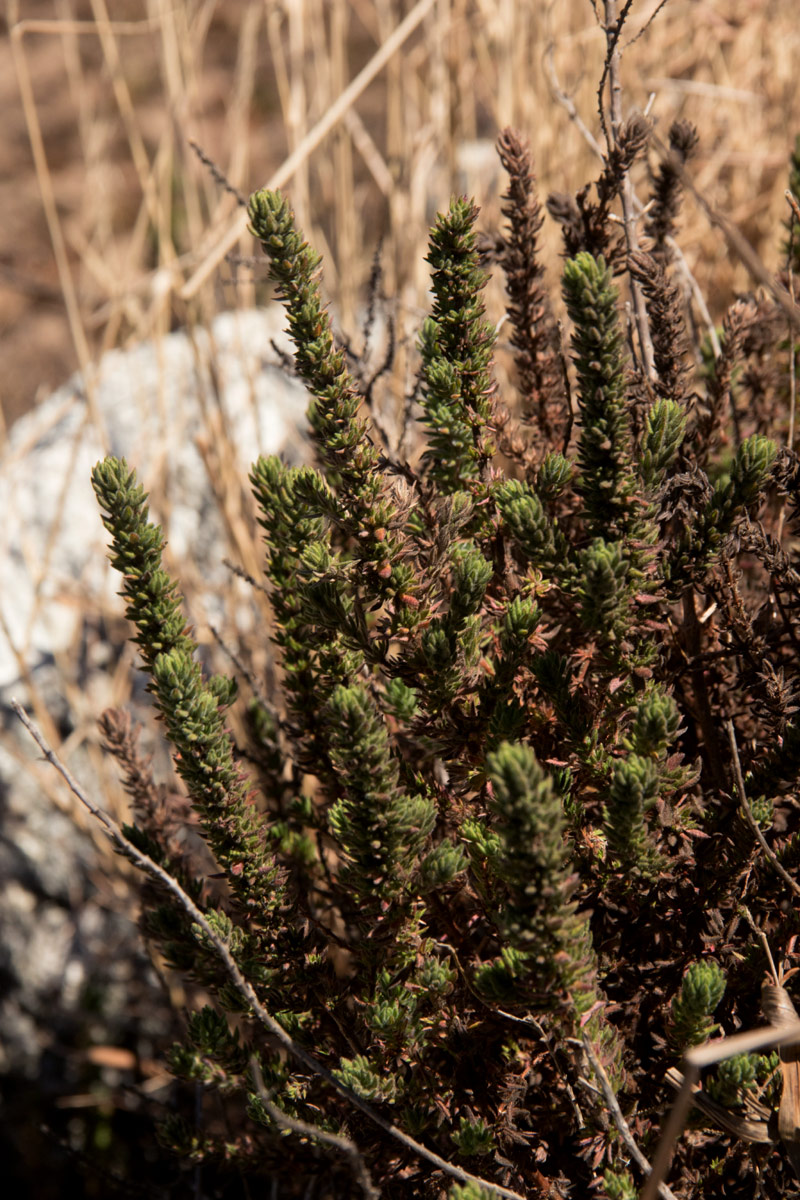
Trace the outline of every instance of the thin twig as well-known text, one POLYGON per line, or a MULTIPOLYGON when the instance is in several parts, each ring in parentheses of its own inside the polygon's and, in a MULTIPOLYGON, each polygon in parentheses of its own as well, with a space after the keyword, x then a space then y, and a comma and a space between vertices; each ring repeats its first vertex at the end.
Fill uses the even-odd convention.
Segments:
MULTIPOLYGON (((600 87, 600 114, 607 140, 609 153, 618 147, 623 124, 621 92, 619 38, 633 0, 626 0, 621 13, 617 17, 617 0, 605 0, 605 9, 607 48, 606 60, 600 87), (602 100, 602 92, 607 76, 609 84, 611 127, 611 137, 606 129, 602 100)), ((656 379, 656 373, 653 347, 644 295, 637 281, 630 276, 630 286, 644 374, 646 379, 652 382, 656 379)), ((634 192, 628 168, 622 168, 620 195, 623 212, 626 247, 629 256, 638 249, 634 192)))
POLYGON ((41 749, 44 756, 60 774, 77 799, 101 824, 123 854, 174 895, 180 904, 217 952, 231 980, 261 1023, 296 1060, 326 1082, 385 1132, 415 1154, 461 1182, 473 1184, 511 1200, 525 1200, 519 1193, 471 1174, 445 1160, 384 1119, 372 1106, 340 1080, 321 1062, 297 1043, 263 1006, 251 984, 244 977, 229 948, 198 907, 171 875, 132 843, 114 820, 88 797, 66 767, 47 743, 39 730, 19 703, 12 698, 11 707, 41 749))
POLYGON ((252 587, 260 591, 269 598, 271 594, 269 588, 262 582, 257 580, 240 565, 224 557, 222 562, 230 571, 246 582, 252 587))
POLYGON ((800 1021, 777 1025, 771 1025, 726 1037, 711 1040, 686 1052, 682 1064, 683 1080, 677 1097, 670 1112, 658 1146, 651 1174, 646 1178, 639 1200, 654 1200, 671 1161, 675 1145, 684 1126, 689 1108, 694 1099, 694 1091, 702 1069, 741 1054, 755 1053, 771 1047, 794 1044, 800 1035, 800 1021))
POLYGON ((272 1103, 266 1090, 258 1059, 254 1056, 250 1059, 250 1068, 255 1088, 267 1113, 278 1126, 305 1137, 326 1143, 340 1150, 352 1163, 355 1176, 368 1200, 379 1200, 380 1194, 373 1184, 368 1170, 363 1158, 355 1143, 348 1137, 323 1130, 305 1121, 289 1115, 272 1103))
MULTIPOLYGON (((774 1144, 768 1125, 771 1110, 748 1096, 745 1101, 746 1115, 740 1116, 713 1100, 699 1085, 695 1084, 692 1089, 692 1103, 701 1113, 721 1129, 742 1140, 761 1145, 774 1144)), ((683 1080, 683 1074, 676 1068, 670 1068, 665 1074, 665 1081, 677 1090, 681 1088, 683 1080)))
POLYGON ((639 40, 653 23, 660 12, 665 6, 668 0, 660 0, 660 2, 638 32, 626 42, 623 49, 627 49, 639 40))
MULTIPOLYGON (((728 243, 729 247, 745 267, 754 281, 762 285, 794 324, 798 322, 798 310, 785 290, 777 284, 759 256, 747 240, 728 218, 714 207, 699 190, 685 166, 674 155, 670 157, 671 166, 685 190, 692 195, 712 226, 720 230, 728 243)), ((654 132, 651 136, 652 143, 664 157, 670 156, 670 151, 654 132)))
POLYGON ((247 208, 247 197, 231 183, 221 169, 196 141, 190 138, 189 145, 199 159, 208 169, 213 178, 225 191, 236 199, 238 206, 247 208))
POLYGON ((788 873, 779 861, 773 850, 769 846, 753 814, 746 796, 743 777, 734 727, 732 720, 727 720, 726 725, 734 766, 734 770, 739 800, 752 831, 762 848, 768 860, 775 870, 787 884, 796 894, 800 896, 800 886, 788 873))
MULTIPOLYGON (((794 326, 792 321, 788 319, 790 391, 790 407, 788 441, 788 447, 790 451, 794 449, 796 408, 796 375, 794 326)), ((790 189, 785 189, 785 197, 791 209, 787 258, 789 293, 792 303, 795 304, 794 274, 793 267, 796 218, 800 221, 800 206, 790 189)), ((776 540, 781 543, 785 521, 786 503, 785 497, 781 504, 776 530, 776 540)))
POLYGON ((542 61, 548 80, 553 97, 562 105, 592 151, 601 162, 606 161, 602 148, 581 117, 572 99, 561 87, 555 67, 554 57, 555 43, 551 40, 548 44, 543 56, 542 61))
MULTIPOLYGON (((791 451, 794 447, 794 443, 796 412, 796 369, 795 363, 794 323, 789 320, 790 358, 790 415, 788 444, 791 451)), ((794 274, 793 268, 795 225, 795 220, 800 221, 800 204, 788 188, 785 194, 792 210, 792 216, 790 222, 790 234, 788 260, 789 292, 793 306, 795 303, 794 274)))
MULTIPOLYGON (((600 88, 601 97, 607 77, 611 87, 612 127, 615 145, 622 122, 619 75, 619 57, 618 38, 631 3, 627 3, 618 22, 609 23, 607 14, 606 32, 609 45, 600 88)), ((543 63, 550 85, 552 95, 565 109, 594 154, 605 164, 607 159, 600 145, 581 118, 573 101, 561 88, 554 65, 554 43, 550 41, 543 57, 543 63)), ((656 376, 652 343, 644 298, 636 282, 632 278, 630 284, 633 296, 637 327, 647 379, 654 380, 656 376)), ((620 194, 623 208, 623 222, 628 253, 637 248, 636 219, 643 209, 633 190, 627 170, 624 175, 620 194)), ((601 124, 610 147, 611 142, 601 101, 600 108, 601 124)), ((607 0, 607 8, 612 1, 607 0)))
POLYGON ((567 402, 568 416, 562 446, 562 455, 566 457, 573 429, 575 414, 567 359, 564 349, 564 335, 563 324, 561 320, 557 321, 558 336, 558 352, 567 402))
POLYGON ((97 400, 96 373, 78 298, 78 293, 69 258, 66 238, 59 210, 53 178, 48 161, 24 40, 26 33, 44 31, 35 29, 31 21, 17 22, 10 20, 9 42, 22 102, 38 185, 53 248, 56 265, 70 331, 83 378, 89 414, 103 446, 110 444, 105 419, 97 400))
POLYGON ((665 241, 671 252, 677 268, 683 275, 691 292, 708 334, 715 360, 721 356, 721 347, 718 334, 701 289, 689 265, 681 248, 672 236, 667 236, 665 241))
POLYGON ((767 958, 773 979, 777 982, 780 978, 778 970, 775 963, 767 937, 763 930, 757 926, 749 909, 746 904, 740 904, 737 915, 744 917, 751 930, 758 938, 761 942, 767 958))
POLYGON ((237 654, 235 650, 225 642, 220 631, 213 623, 209 621, 209 629, 217 643, 236 669, 246 680, 253 694, 260 704, 273 719, 280 730, 285 731, 285 724, 281 719, 277 710, 268 698, 253 673, 237 654))
MULTIPOLYGON (((284 186, 324 138, 338 123, 367 87, 414 31, 433 7, 435 0, 419 0, 358 74, 341 93, 268 181, 266 187, 273 190, 284 186)), ((228 226, 216 245, 211 249, 181 290, 181 299, 188 300, 193 298, 227 254, 247 231, 248 213, 240 211, 228 226)))
MULTIPOLYGON (((547 1032, 536 1018, 529 1016, 528 1021, 538 1033, 547 1050, 554 1067, 564 1085, 571 1104, 579 1131, 585 1128, 586 1123, 576 1097, 575 1092, 569 1080, 560 1067, 550 1042, 550 1038, 547 1032)), ((502 1014, 508 1016, 512 1014, 502 1014)))
MULTIPOLYGON (((636 1143, 629 1126, 622 1112, 606 1072, 599 1060, 588 1036, 584 1033, 582 1037, 583 1046, 595 1074, 601 1087, 606 1103, 623 1140, 629 1151, 645 1175, 649 1176, 652 1171, 651 1165, 636 1143)), ((675 1195, 665 1183, 659 1183, 658 1194, 665 1200, 676 1200, 675 1195)))
MULTIPOLYGON (((605 156, 599 143, 581 118, 573 101, 562 89, 555 69, 554 58, 554 43, 550 41, 543 57, 543 63, 549 82, 552 96, 565 110, 593 153, 601 162, 605 162, 605 156)), ((720 357, 721 349, 718 335, 701 290, 680 247, 673 237, 668 237, 667 241, 677 265, 685 276, 710 339, 715 359, 720 357)), ((645 210, 638 198, 634 194, 634 200, 637 216, 641 216, 645 210)))
MULTIPOLYGON (((604 18, 601 22, 596 9, 595 14, 606 37, 607 47, 606 56, 597 92, 599 113, 601 125, 608 149, 611 149, 612 140, 616 144, 616 131, 613 138, 609 136, 603 103, 603 97, 606 81, 612 79, 612 57, 617 54, 617 68, 619 61, 619 41, 625 22, 633 4, 633 0, 625 0, 622 12, 618 16, 617 7, 617 0, 604 0, 604 18)), ((621 84, 617 76, 617 93, 621 99, 621 84)), ((612 100, 612 123, 613 121, 613 100, 614 84, 613 79, 611 84, 612 100)))

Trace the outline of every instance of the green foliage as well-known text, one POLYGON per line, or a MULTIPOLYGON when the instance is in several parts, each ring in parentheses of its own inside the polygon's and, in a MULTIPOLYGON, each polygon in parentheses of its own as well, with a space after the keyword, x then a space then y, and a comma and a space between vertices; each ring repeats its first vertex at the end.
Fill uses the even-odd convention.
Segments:
POLYGON ((385 1103, 394 1103, 397 1098, 398 1088, 395 1077, 379 1073, 365 1056, 359 1055, 351 1059, 342 1059, 339 1067, 334 1074, 358 1095, 365 1099, 385 1103))
POLYGON ((453 1184, 447 1194, 449 1200, 490 1200, 497 1194, 490 1190, 471 1183, 465 1184, 453 1184))
POLYGON ((573 470, 571 462, 561 453, 549 452, 543 460, 536 477, 536 493, 544 504, 551 504, 563 494, 571 481, 573 470))
POLYGON ((208 1084, 213 1082, 218 1086, 235 1087, 239 1081, 233 1077, 243 1075, 248 1066, 249 1048, 241 1043, 238 1032, 230 1032, 227 1019, 208 1005, 201 1010, 190 1014, 187 1026, 187 1038, 190 1048, 181 1044, 174 1045, 169 1060, 170 1070, 176 1075, 208 1084))
MULTIPOLYGON (((320 260, 296 228, 292 211, 279 192, 260 191, 251 197, 249 209, 253 231, 269 258, 271 277, 279 284, 279 295, 286 306, 290 331, 295 344, 297 369, 313 395, 307 416, 321 462, 327 470, 327 480, 306 468, 288 474, 274 461, 270 466, 257 464, 252 481, 266 521, 276 520, 286 525, 290 512, 303 523, 306 506, 329 516, 344 529, 358 528, 360 535, 354 551, 366 565, 377 595, 413 598, 415 587, 412 568, 407 562, 407 545, 398 530, 397 510, 384 477, 377 469, 379 455, 365 421, 357 414, 362 401, 354 380, 346 368, 344 351, 335 347, 328 314, 322 303, 317 276, 320 260), (292 493, 289 507, 280 504, 281 484, 292 493)), ((415 612, 407 604, 398 611, 406 623, 414 623, 415 612)), ((292 538, 291 528, 282 529, 284 538, 292 538)))
POLYGON ((432 271, 433 312, 423 325, 420 340, 423 385, 421 398, 429 435, 425 457, 432 477, 445 493, 461 490, 465 485, 479 480, 494 451, 489 436, 489 372, 494 336, 490 325, 483 319, 484 308, 480 293, 487 279, 479 267, 474 228, 478 209, 464 198, 453 198, 447 214, 440 214, 432 231, 428 256, 432 271))
POLYGON ((724 994, 726 986, 725 974, 713 959, 691 964, 683 980, 680 993, 673 999, 671 1010, 672 1024, 671 1031, 675 1044, 681 1048, 700 1044, 707 1040, 718 1028, 711 1018, 724 994))
POLYGON ((576 593, 580 601, 583 620, 587 630, 601 634, 611 642, 624 635, 630 623, 626 616, 629 594, 627 583, 630 565, 625 555, 624 548, 620 543, 609 543, 598 537, 582 552, 580 563, 581 571, 576 593))
POLYGON ((481 1119, 474 1121, 466 1117, 462 1117, 458 1128, 451 1136, 460 1154, 464 1156, 482 1155, 487 1154, 494 1148, 494 1141, 492 1130, 481 1119))
POLYGON ((376 474, 377 450, 366 436, 366 425, 357 415, 360 399, 354 383, 345 366, 344 352, 334 346, 329 317, 322 304, 317 277, 320 260, 296 228, 293 214, 287 202, 278 192, 260 191, 251 196, 249 207, 252 231, 268 256, 271 278, 278 283, 280 298, 285 302, 291 335, 296 346, 296 364, 314 397, 309 413, 309 421, 323 460, 341 484, 345 497, 365 502, 379 493, 379 478, 376 474))
POLYGON ((628 745, 636 754, 661 757, 678 736, 680 722, 680 714, 673 697, 655 685, 648 689, 645 696, 636 706, 634 723, 628 745))
POLYGON ((676 582, 687 574, 696 575, 701 568, 706 568, 713 555, 718 554, 736 522, 755 502, 763 499, 777 453, 777 445, 765 436, 754 434, 741 443, 732 462, 729 474, 723 473, 678 542, 673 562, 665 568, 665 574, 668 579, 676 582))
POLYGON ((196 648, 182 620, 177 587, 160 565, 163 542, 160 528, 149 521, 145 494, 123 460, 108 458, 96 465, 91 479, 99 502, 106 513, 103 521, 112 537, 111 562, 124 574, 128 616, 137 625, 137 642, 145 647, 143 657, 152 677, 150 686, 172 745, 177 769, 200 816, 207 841, 244 905, 267 919, 280 901, 279 873, 265 843, 264 829, 249 800, 249 786, 234 760, 232 739, 225 727, 222 707, 236 695, 234 683, 215 676, 207 684, 193 655, 196 648))
POLYGON ((495 489, 495 499, 506 527, 528 563, 533 566, 546 565, 554 557, 555 541, 552 523, 546 515, 540 498, 527 484, 519 480, 506 480, 495 489))
MULTIPOLYGON (((731 719, 750 804, 777 857, 795 872, 800 856, 793 825, 800 772, 797 531, 800 461, 767 435, 788 425, 780 346, 766 345, 775 313, 756 330, 753 306, 726 316, 722 355, 691 391, 682 307, 667 268, 680 180, 666 165, 657 178, 653 255, 624 252, 608 216, 630 148, 620 144, 598 183, 598 206, 584 192, 559 206, 568 254, 562 285, 570 322, 574 380, 567 388, 532 241, 540 225, 520 142, 508 134, 503 153, 517 181, 507 197, 506 267, 523 400, 520 423, 496 407, 474 204, 459 198, 438 218, 430 239, 432 310, 420 333, 420 380, 404 411, 421 415, 405 459, 365 414, 362 371, 335 341, 320 289, 319 262, 279 193, 256 192, 248 211, 288 317, 298 372, 307 387, 316 466, 289 467, 275 456, 258 458, 250 475, 263 542, 277 668, 264 683, 207 674, 162 558, 163 540, 132 470, 112 457, 94 467, 93 481, 157 712, 163 724, 200 852, 187 849, 159 803, 144 804, 141 764, 116 747, 136 812, 128 836, 182 884, 273 1018, 269 1034, 219 958, 213 940, 159 883, 143 891, 143 929, 201 996, 168 1060, 175 1075, 221 1097, 238 1139, 202 1134, 175 1116, 163 1125, 164 1143, 194 1163, 218 1155, 312 1177, 330 1152, 337 1172, 358 1172, 340 1142, 315 1137, 313 1129, 351 1138, 386 1200, 443 1190, 441 1167, 395 1143, 390 1123, 462 1173, 464 1158, 478 1159, 483 1180, 451 1185, 453 1200, 477 1200, 497 1187, 591 1192, 600 1164, 619 1162, 605 1104, 575 1086, 591 1074, 582 1039, 587 1037, 639 1138, 652 1149, 664 1103, 662 1080, 676 1053, 711 1036, 722 997, 734 1028, 753 1024, 759 972, 739 909, 744 885, 751 915, 786 945, 796 931, 780 880, 742 816, 726 725, 731 719), (627 272, 646 297, 655 368, 648 374, 636 326, 627 340, 615 281, 627 272), (256 1058, 271 1102, 307 1130, 285 1128, 249 1078, 256 1058), (758 379, 758 356, 776 374, 758 379), (747 388, 761 399, 746 411, 747 388)), ((736 1105, 756 1080, 773 1108, 780 1101, 767 1056, 728 1060, 707 1084, 723 1105, 736 1105)), ((680 1200, 689 1200, 703 1146, 681 1145, 680 1200)), ((636 1194, 627 1171, 608 1168, 603 1179, 609 1200, 636 1194)), ((263 621, 250 637, 251 662, 263 661, 263 621)), ((687 154, 692 130, 676 131, 687 154)))
POLYGON ((646 814, 654 806, 659 794, 659 779, 656 767, 651 759, 632 754, 625 760, 618 762, 614 768, 604 812, 604 829, 610 854, 624 869, 637 868, 647 875, 658 867, 658 859, 645 823, 646 814))
POLYGON ((455 631, 463 627, 469 617, 477 612, 482 602, 487 585, 492 575, 492 564, 485 559, 474 542, 463 542, 454 546, 450 556, 453 567, 450 600, 450 628, 455 631))
POLYGON ((768 830, 773 826, 775 808, 773 799, 765 796, 760 796, 750 801, 750 809, 754 819, 762 830, 768 830))
POLYGON ((587 526, 592 536, 599 537, 630 534, 635 525, 632 502, 634 484, 632 470, 629 423, 625 403, 625 366, 624 341, 617 307, 618 293, 604 259, 583 252, 566 262, 563 278, 564 301, 573 324, 572 347, 579 385, 578 400, 582 416, 577 455, 580 468, 578 490, 585 504, 587 526))
POLYGON ((126 614, 138 630, 133 640, 139 645, 145 663, 151 668, 159 654, 177 651, 191 655, 195 647, 187 632, 181 611, 177 585, 162 568, 163 537, 160 527, 148 521, 147 493, 137 484, 135 471, 129 469, 124 459, 106 458, 92 469, 92 483, 98 503, 103 511, 103 522, 112 539, 110 563, 124 577, 123 594, 127 602, 126 614))
POLYGON ((418 711, 417 690, 405 683, 402 679, 395 677, 387 682, 384 703, 386 710, 394 716, 399 721, 405 724, 409 723, 418 711))
POLYGON ((507 896, 496 917, 508 950, 518 952, 484 968, 476 976, 477 987, 495 991, 500 979, 507 981, 510 1001, 515 985, 520 1001, 526 994, 532 971, 536 974, 537 987, 554 986, 568 992, 579 1016, 590 1007, 595 997, 594 986, 595 964, 588 927, 571 898, 572 884, 563 836, 564 820, 561 799, 528 746, 505 743, 487 757, 487 769, 492 787, 491 807, 497 839, 489 853, 489 869, 503 884, 507 896))
POLYGON ((640 469, 644 486, 650 490, 656 487, 662 480, 666 471, 673 462, 684 438, 686 426, 686 414, 679 404, 669 399, 657 399, 646 415, 641 450, 640 469))
POLYGON ((756 1077, 757 1059, 756 1055, 742 1054, 720 1062, 716 1072, 716 1078, 708 1080, 707 1089, 712 1098, 725 1106, 732 1107, 740 1101, 742 1092, 756 1086, 756 1077))
POLYGON ((431 848, 428 854, 421 860, 419 868, 419 884, 423 893, 435 889, 453 881, 467 866, 463 847, 454 845, 446 839, 431 848))
POLYGON ((603 1181, 608 1200, 636 1200, 638 1193, 629 1172, 625 1171, 617 1173, 607 1168, 603 1177, 603 1181))
POLYGON ((336 781, 342 794, 329 811, 329 824, 347 863, 342 875, 357 896, 392 897, 398 893, 408 872, 417 859, 433 828, 435 813, 430 800, 423 796, 407 796, 401 791, 397 761, 392 756, 385 723, 364 688, 339 686, 332 694, 326 714, 330 730, 329 753, 336 781))

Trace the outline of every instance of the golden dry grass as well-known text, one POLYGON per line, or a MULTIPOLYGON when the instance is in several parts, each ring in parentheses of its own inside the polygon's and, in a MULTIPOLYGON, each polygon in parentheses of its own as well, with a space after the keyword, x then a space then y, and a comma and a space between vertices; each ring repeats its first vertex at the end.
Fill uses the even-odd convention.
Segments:
MULTIPOLYGON (((326 253, 326 285, 346 326, 354 315, 378 240, 385 234, 386 290, 399 296, 414 321, 425 292, 424 246, 429 220, 454 189, 474 188, 490 223, 496 219, 496 169, 486 144, 506 122, 517 125, 532 140, 542 191, 576 189, 597 170, 591 151, 562 105, 554 100, 545 60, 549 45, 557 77, 591 131, 599 136, 595 95, 605 44, 589 0, 219 0, 53 0, 37 4, 8 0, 5 63, 19 91, 6 99, 18 153, 5 202, 21 194, 40 243, 32 256, 14 217, 6 224, 2 312, 10 339, 9 375, 13 383, 30 348, 24 337, 46 307, 50 342, 55 323, 68 333, 73 361, 84 366, 106 348, 152 336, 225 308, 254 302, 253 272, 220 261, 216 249, 236 221, 236 200, 219 187, 189 146, 195 139, 242 192, 280 177, 311 240, 326 253), (373 79, 336 107, 351 81, 381 54, 409 14, 409 32, 379 64, 373 79), (22 125, 33 149, 37 198, 24 172, 22 125), (61 312, 52 311, 53 288, 62 296, 61 312), (312 136, 335 109, 322 138, 312 136)), ((692 170, 700 189, 735 222, 771 268, 775 267, 787 154, 800 123, 800 94, 794 84, 800 32, 792 0, 669 0, 640 37, 624 51, 623 74, 627 109, 650 107, 662 136, 677 114, 699 125, 702 147, 692 170)), ((749 279, 693 203, 686 204, 683 246, 715 314, 749 279)), ((655 13, 657 0, 639 0, 633 7, 627 34, 634 39, 655 13)), ((557 270, 558 235, 548 228, 547 250, 557 270)), ((14 413, 26 404, 24 394, 4 399, 14 413)), ((250 255, 252 240, 242 234, 234 249, 250 255)), ((35 375, 22 372, 31 401, 35 375)))

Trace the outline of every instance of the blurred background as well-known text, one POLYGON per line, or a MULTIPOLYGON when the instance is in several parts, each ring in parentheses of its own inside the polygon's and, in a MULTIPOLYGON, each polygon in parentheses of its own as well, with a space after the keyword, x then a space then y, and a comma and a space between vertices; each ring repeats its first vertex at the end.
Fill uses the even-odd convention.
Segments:
MULTIPOLYGON (((111 703, 147 709, 121 610, 90 583, 87 562, 102 562, 102 530, 94 507, 70 509, 73 477, 88 489, 88 466, 102 451, 83 444, 97 394, 118 437, 133 438, 139 418, 125 398, 126 374, 162 404, 150 434, 153 453, 133 452, 170 539, 170 557, 209 663, 217 653, 204 594, 224 552, 257 574, 263 554, 242 467, 225 450, 228 413, 220 397, 242 389, 270 397, 288 424, 302 419, 303 397, 263 369, 278 323, 240 325, 237 339, 224 341, 226 314, 269 304, 273 293, 241 214, 240 196, 277 181, 288 194, 307 237, 324 256, 324 286, 337 327, 352 336, 356 352, 370 288, 394 324, 395 366, 383 383, 389 399, 401 400, 413 379, 415 337, 426 308, 428 227, 453 192, 472 194, 482 208, 478 226, 490 237, 499 226, 503 181, 493 143, 504 125, 514 124, 532 145, 542 203, 550 192, 574 192, 599 175, 597 94, 606 41, 591 0, 114 0, 7 0, 0 22, 0 353, 0 508, 6 513, 0 560, 25 564, 22 583, 0 580, 0 643, 11 666, 0 687, 0 1155, 17 1196, 249 1196, 241 1178, 181 1169, 158 1152, 152 1116, 179 1115, 199 1128, 202 1103, 171 1083, 163 1055, 189 996, 141 947, 135 928, 137 882, 21 739, 7 704, 9 688, 25 699, 68 764, 124 820, 127 801, 99 745, 96 718, 111 703), (195 495, 223 504, 225 518, 208 546, 177 518, 181 492, 168 470, 184 446, 199 447, 201 477, 184 506, 197 519, 195 495), (202 424, 170 425, 169 410, 196 399, 175 389, 173 353, 179 330, 203 362, 202 424), (39 606, 56 599, 72 622, 51 642, 10 636, 13 609, 27 606, 23 584, 39 606), (85 556, 62 561, 52 593, 53 555, 74 539, 85 556), (96 394, 96 366, 117 352, 115 370, 96 394), (259 360, 236 375, 236 344, 259 360)), ((789 155, 800 132, 800 29, 794 0, 633 0, 621 44, 624 112, 647 111, 663 144, 678 116, 697 125, 700 144, 688 167, 698 193, 740 231, 770 274, 780 266, 789 155)), ((717 324, 738 292, 754 290, 755 282, 693 195, 684 197, 679 243, 710 319, 717 324)), ((259 679, 270 670, 265 602, 237 593, 237 622, 226 631, 259 679)), ((561 250, 559 228, 546 217, 541 239, 552 294, 557 297, 561 250)), ((486 289, 490 316, 503 314, 501 278, 486 289)), ((268 1194, 279 1200, 297 1189, 277 1178, 268 1194)), ((646 198, 648 163, 634 172, 638 194, 646 198)), ((222 608, 235 588, 229 573, 218 584, 222 608)))

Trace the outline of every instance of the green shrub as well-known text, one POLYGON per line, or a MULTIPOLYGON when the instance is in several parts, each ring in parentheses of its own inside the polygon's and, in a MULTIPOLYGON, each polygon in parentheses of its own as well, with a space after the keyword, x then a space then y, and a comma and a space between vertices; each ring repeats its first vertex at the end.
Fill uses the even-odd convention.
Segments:
MULTIPOLYGON (((680 175, 659 175, 650 216, 653 255, 626 246, 608 211, 643 140, 638 126, 607 163, 593 208, 584 190, 572 204, 550 203, 565 228, 563 293, 571 327, 575 415, 557 363, 558 327, 542 299, 532 167, 523 143, 506 130, 500 148, 511 177, 499 257, 508 277, 510 333, 523 393, 520 420, 499 409, 492 382, 493 331, 484 318, 474 204, 455 198, 431 232, 432 310, 420 333, 419 412, 424 444, 410 463, 400 459, 365 416, 362 393, 320 298, 317 256, 302 239, 287 201, 275 191, 254 194, 249 215, 288 313, 298 371, 308 387, 316 465, 292 469, 273 456, 256 461, 250 477, 262 527, 282 679, 280 693, 238 701, 253 681, 204 675, 135 472, 116 458, 99 463, 92 474, 153 698, 215 868, 204 873, 166 834, 154 809, 128 835, 182 885, 206 924, 164 888, 145 892, 145 931, 206 998, 168 1059, 174 1074, 218 1092, 236 1124, 235 1146, 222 1127, 197 1136, 172 1119, 162 1136, 183 1157, 226 1159, 252 1183, 279 1166, 287 1181, 335 1171, 341 1195, 429 1196, 530 1195, 545 1183, 586 1196, 604 1160, 607 1196, 635 1194, 621 1146, 579 1039, 586 1037, 649 1155, 666 1102, 663 1075, 683 1047, 705 1040, 721 1020, 746 1026, 757 1021, 759 971, 739 916, 740 892, 779 945, 797 931, 785 885, 742 820, 724 723, 732 721, 749 792, 772 845, 788 861, 800 761, 796 454, 778 447, 788 424, 786 380, 772 372, 768 418, 747 399, 762 383, 741 329, 690 392, 690 350, 682 304, 667 268, 680 175), (644 297, 652 363, 624 325, 620 291, 632 285, 644 297), (225 710, 244 706, 249 743, 234 740, 225 710)), ((682 1146, 676 1196, 703 1196, 704 1146, 682 1146)), ((749 1060, 735 1060, 718 1076, 717 1097, 731 1104, 755 1076, 749 1060)), ((753 1173, 732 1141, 725 1152, 745 1183, 725 1195, 751 1194, 753 1173)), ((779 1170, 760 1179, 763 1196, 784 1195, 786 1181, 779 1170)), ((129 782, 137 765, 117 748, 129 782)))

